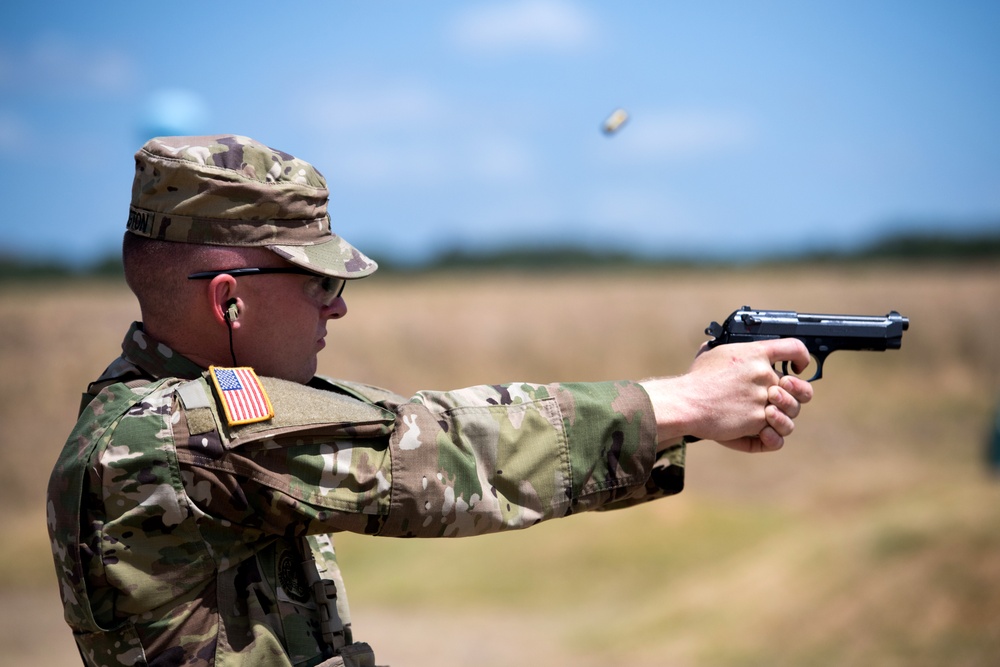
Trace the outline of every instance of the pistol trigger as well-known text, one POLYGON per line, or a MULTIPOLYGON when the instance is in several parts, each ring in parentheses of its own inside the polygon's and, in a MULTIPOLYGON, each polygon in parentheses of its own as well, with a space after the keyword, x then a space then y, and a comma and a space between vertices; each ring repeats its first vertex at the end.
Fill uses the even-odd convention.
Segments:
MULTIPOLYGON (((815 374, 806 381, 811 382, 822 378, 822 368, 823 362, 821 358, 816 358, 817 365, 817 369, 815 374)), ((794 369, 790 369, 789 366, 790 362, 785 359, 782 363, 782 375, 795 375, 799 377, 794 371, 794 369)))

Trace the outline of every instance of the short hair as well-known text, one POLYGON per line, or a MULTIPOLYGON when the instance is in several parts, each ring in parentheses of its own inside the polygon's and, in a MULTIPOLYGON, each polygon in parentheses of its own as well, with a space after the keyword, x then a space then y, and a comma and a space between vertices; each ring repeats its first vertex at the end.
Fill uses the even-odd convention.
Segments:
POLYGON ((263 248, 249 248, 192 244, 153 239, 126 232, 123 239, 122 256, 126 282, 139 303, 143 320, 148 322, 154 320, 163 325, 184 320, 184 313, 188 312, 191 304, 189 300, 198 286, 186 278, 189 274, 198 271, 249 266, 254 256, 271 253, 263 248))

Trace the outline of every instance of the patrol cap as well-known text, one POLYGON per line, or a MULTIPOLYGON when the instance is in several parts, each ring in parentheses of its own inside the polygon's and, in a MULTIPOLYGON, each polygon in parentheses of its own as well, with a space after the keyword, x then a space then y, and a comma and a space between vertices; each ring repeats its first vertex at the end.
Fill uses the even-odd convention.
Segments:
POLYGON ((135 154, 136 167, 127 230, 141 236, 168 241, 198 244, 268 248, 290 262, 320 274, 349 279, 365 277, 377 270, 377 264, 332 231, 327 206, 329 193, 325 179, 311 164, 242 135, 154 137, 135 154))

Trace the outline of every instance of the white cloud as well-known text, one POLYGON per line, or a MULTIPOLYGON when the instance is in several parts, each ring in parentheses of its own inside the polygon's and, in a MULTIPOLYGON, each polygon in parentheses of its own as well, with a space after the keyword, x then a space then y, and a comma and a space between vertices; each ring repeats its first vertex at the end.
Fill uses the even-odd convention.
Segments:
POLYGON ((0 154, 15 154, 28 147, 30 143, 30 132, 27 123, 22 119, 14 114, 0 110, 0 154))
POLYGON ((474 240, 478 242, 495 241, 510 243, 522 235, 533 238, 557 237, 566 233, 561 224, 567 219, 565 209, 557 196, 536 190, 511 192, 501 191, 485 192, 471 201, 466 200, 449 207, 455 220, 456 232, 467 240, 474 240))
POLYGON ((668 220, 678 217, 679 211, 675 205, 667 201, 661 192, 638 188, 604 187, 591 193, 591 204, 588 209, 591 219, 602 224, 611 224, 619 228, 642 227, 656 220, 668 220))
POLYGON ((742 244, 758 243, 751 252, 759 252, 759 227, 749 227, 741 217, 718 216, 717 211, 686 192, 662 187, 651 189, 623 184, 613 184, 596 188, 586 196, 587 209, 581 225, 596 239, 604 239, 614 245, 621 244, 636 253, 654 255, 661 253, 698 256, 728 251, 742 244))
MULTIPOLYGON (((480 136, 471 140, 466 147, 468 158, 462 161, 469 165, 470 172, 484 181, 501 181, 520 180, 532 177, 536 172, 537 160, 533 150, 523 142, 511 137, 489 136, 480 136)), ((461 169, 461 163, 457 166, 461 169)))
POLYGON ((452 100, 429 87, 413 82, 394 82, 382 87, 335 85, 332 92, 304 99, 296 107, 303 110, 304 123, 334 157, 326 162, 330 180, 360 187, 378 189, 397 187, 459 186, 470 183, 507 182, 527 179, 536 172, 537 156, 531 145, 515 135, 496 128, 480 113, 465 108, 460 100, 452 100))
POLYGON ((449 27, 449 37, 462 51, 494 54, 517 53, 527 50, 557 52, 571 52, 579 50, 591 43, 597 33, 597 22, 578 6, 561 0, 523 0, 516 2, 495 3, 467 8, 452 21, 449 27))
POLYGON ((4 88, 18 88, 38 90, 57 95, 69 93, 120 93, 129 90, 136 80, 134 63, 122 52, 102 46, 82 44, 55 33, 38 36, 22 53, 0 52, 0 85, 4 88))
POLYGON ((307 101, 306 107, 309 111, 309 119, 319 128, 329 128, 334 131, 368 129, 374 128, 379 130, 445 124, 449 122, 450 110, 447 104, 434 92, 428 88, 414 83, 405 82, 388 85, 382 88, 352 89, 341 86, 335 86, 336 93, 327 94, 307 101))
POLYGON ((676 243, 679 239, 689 237, 692 232, 692 222, 702 217, 696 203, 689 201, 681 194, 660 188, 652 189, 618 184, 596 188, 589 195, 586 219, 588 225, 616 237, 637 239, 642 244, 635 251, 656 251, 668 243, 676 243))
POLYGON ((336 158, 329 161, 326 171, 335 182, 356 186, 378 188, 400 183, 423 185, 439 181, 446 168, 447 158, 441 147, 428 139, 439 134, 451 121, 452 113, 444 99, 431 89, 414 82, 393 82, 380 87, 366 86, 333 85, 330 92, 304 99, 297 107, 303 110, 305 123, 327 144, 336 158))
POLYGON ((333 182, 383 191, 401 187, 439 187, 450 188, 473 184, 523 182, 537 172, 536 157, 530 148, 515 139, 464 133, 444 141, 410 137, 395 141, 350 141, 343 144, 336 150, 337 157, 326 170, 333 182))
POLYGON ((11 54, 0 50, 0 88, 7 88, 14 80, 17 67, 11 54))
POLYGON ((337 157, 324 171, 338 187, 349 185, 356 187, 365 187, 387 192, 401 186, 424 187, 443 182, 449 169, 449 160, 439 146, 411 143, 373 144, 357 145, 339 151, 337 157))
POLYGON ((746 119, 735 115, 712 112, 663 112, 643 113, 634 113, 628 125, 612 140, 623 144, 619 153, 631 159, 645 161, 692 159, 742 149, 752 144, 756 138, 752 124, 746 119))

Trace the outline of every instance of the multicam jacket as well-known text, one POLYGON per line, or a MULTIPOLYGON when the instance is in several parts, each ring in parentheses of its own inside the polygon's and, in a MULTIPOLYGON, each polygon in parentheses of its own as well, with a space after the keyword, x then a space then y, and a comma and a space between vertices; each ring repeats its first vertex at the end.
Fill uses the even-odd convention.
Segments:
POLYGON ((316 377, 307 386, 262 377, 275 416, 265 421, 231 427, 207 371, 146 335, 136 322, 123 342, 123 353, 91 388, 77 425, 53 471, 48 490, 48 522, 66 619, 87 665, 374 665, 369 647, 352 641, 348 610, 330 533, 345 531, 399 537, 468 536, 522 527, 585 510, 621 507, 679 492, 683 478, 683 446, 657 455, 651 404, 639 385, 628 382, 541 385, 521 383, 419 393, 408 399, 377 388, 316 377))

